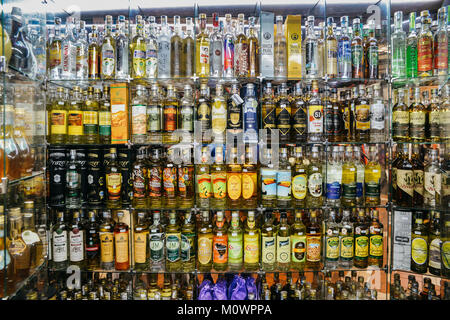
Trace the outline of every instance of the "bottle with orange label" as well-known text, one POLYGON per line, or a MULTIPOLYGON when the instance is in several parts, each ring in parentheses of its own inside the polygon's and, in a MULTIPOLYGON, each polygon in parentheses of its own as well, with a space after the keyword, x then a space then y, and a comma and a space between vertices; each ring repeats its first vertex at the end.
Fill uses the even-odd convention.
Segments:
POLYGON ((162 179, 161 156, 161 148, 154 148, 150 150, 151 154, 148 169, 148 203, 149 207, 153 208, 157 208, 161 207, 162 193, 162 179))
POLYGON ((197 206, 201 208, 209 208, 210 204, 210 199, 212 194, 211 190, 211 186, 210 163, 209 165, 210 159, 208 147, 202 147, 201 151, 201 155, 200 164, 196 164, 196 191, 197 189, 196 202, 197 206))
POLYGON ((242 167, 238 159, 237 148, 233 147, 230 154, 230 160, 227 159, 227 181, 228 207, 237 208, 241 205, 242 181, 242 167))
POLYGON ((223 161, 223 146, 216 146, 215 151, 215 161, 211 168, 211 179, 213 192, 213 196, 211 200, 211 206, 214 208, 219 208, 223 209, 226 205, 227 195, 227 170, 226 166, 223 161))
POLYGON ((177 203, 177 168, 173 161, 174 154, 173 153, 173 149, 167 149, 167 156, 165 164, 163 168, 162 174, 163 182, 163 206, 169 208, 175 208, 177 203))
POLYGON ((68 108, 67 123, 67 128, 68 132, 67 140, 68 144, 81 144, 83 136, 83 122, 82 99, 81 90, 79 86, 74 86, 72 93, 72 97, 68 108))
POLYGON ((104 270, 110 270, 114 268, 114 223, 111 217, 111 213, 108 211, 103 211, 103 223, 99 226, 100 248, 100 268, 104 270))
POLYGON ((216 218, 216 224, 213 230, 213 266, 215 270, 221 271, 227 269, 228 261, 228 241, 227 226, 223 211, 218 211, 216 218))
POLYGON ((149 254, 150 254, 148 241, 149 235, 149 230, 148 225, 145 220, 145 212, 137 212, 137 222, 134 228, 133 246, 134 252, 134 269, 138 271, 144 271, 148 269, 149 265, 149 254))
POLYGON ((163 143, 170 144, 177 143, 178 141, 177 137, 175 133, 177 128, 177 124, 178 100, 176 94, 175 89, 173 85, 168 85, 167 90, 167 95, 164 101, 163 112, 163 135, 162 137, 163 143))
POLYGON ((431 24, 431 20, 430 15, 428 10, 421 11, 421 29, 418 38, 418 77, 427 77, 433 75, 433 35, 430 28, 431 24))
POLYGON ((114 229, 115 256, 115 270, 128 270, 130 266, 129 251, 129 226, 123 221, 124 217, 124 211, 117 211, 117 217, 118 221, 115 226, 114 229))
POLYGON ((318 210, 311 210, 310 215, 310 222, 307 227, 306 232, 306 267, 310 269, 316 270, 320 269, 322 247, 322 239, 321 226, 319 222, 317 217, 318 213, 318 210))
POLYGON ((212 227, 210 223, 209 215, 209 211, 202 211, 202 223, 200 229, 198 230, 197 243, 197 267, 199 271, 206 272, 210 271, 212 266, 213 259, 213 236, 212 227))
POLYGON ((117 158, 117 153, 116 148, 110 148, 110 160, 105 169, 105 175, 107 194, 106 193, 107 207, 110 208, 120 208, 122 201, 122 173, 121 173, 117 158))
POLYGON ((257 205, 257 158, 254 146, 247 146, 245 149, 245 161, 242 167, 242 189, 243 207, 248 208, 255 208, 257 205))

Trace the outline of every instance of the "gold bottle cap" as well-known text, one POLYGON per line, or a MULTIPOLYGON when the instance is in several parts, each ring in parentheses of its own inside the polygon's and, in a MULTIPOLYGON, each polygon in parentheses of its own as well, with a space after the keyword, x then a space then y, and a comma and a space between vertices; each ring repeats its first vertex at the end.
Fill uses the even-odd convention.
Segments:
POLYGON ((27 209, 34 209, 34 201, 24 201, 24 208, 27 209))
POLYGON ((116 153, 117 152, 116 148, 110 148, 110 153, 116 153))
POLYGON ((0 225, 2 228, 5 222, 5 218, 4 214, 0 214, 0 225))
POLYGON ((9 214, 10 216, 15 218, 16 217, 20 217, 21 215, 21 211, 20 207, 16 207, 9 209, 9 214))
POLYGON ((78 211, 74 211, 73 213, 73 217, 74 219, 79 217, 80 216, 80 212, 78 211))

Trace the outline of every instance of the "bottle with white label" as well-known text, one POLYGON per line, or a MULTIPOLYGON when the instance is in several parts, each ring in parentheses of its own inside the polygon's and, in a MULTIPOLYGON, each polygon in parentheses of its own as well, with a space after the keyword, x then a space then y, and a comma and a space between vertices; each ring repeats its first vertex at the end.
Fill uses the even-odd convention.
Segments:
POLYGON ((30 266, 31 270, 35 269, 35 268, 40 266, 44 262, 43 253, 43 242, 39 236, 38 232, 35 225, 34 206, 34 201, 24 201, 23 218, 23 223, 22 238, 26 244, 30 246, 30 266))
POLYGON ((132 128, 132 139, 133 143, 142 144, 147 142, 147 114, 146 116, 147 108, 147 91, 143 85, 136 85, 136 94, 132 101, 132 112, 131 116, 132 128))
POLYGON ((318 208, 322 206, 323 202, 323 167, 321 161, 319 157, 319 150, 317 146, 313 146, 311 149, 311 155, 310 164, 308 165, 307 172, 308 179, 306 205, 309 208, 318 208))
POLYGON ((380 93, 380 84, 374 84, 374 94, 371 100, 370 107, 370 142, 380 142, 384 141, 385 123, 385 107, 383 99, 380 93))
POLYGON ((85 231, 83 225, 81 224, 81 220, 79 211, 73 211, 73 219, 69 227, 69 257, 70 265, 76 265, 83 269, 85 262, 85 231))
POLYGON ((431 149, 429 152, 429 161, 428 165, 424 168, 424 205, 429 206, 434 208, 439 207, 440 203, 441 193, 441 170, 439 166, 438 153, 438 149, 431 149))
POLYGON ((275 270, 276 266, 276 244, 277 232, 276 228, 273 224, 273 212, 268 210, 265 214, 265 222, 261 229, 261 233, 262 267, 263 271, 271 271, 275 270))
POLYGON ((66 20, 66 34, 64 39, 62 43, 62 55, 61 53, 62 59, 62 79, 68 79, 66 80, 74 79, 76 75, 76 51, 77 51, 75 38, 73 34, 73 18, 69 16, 66 20))
POLYGON ((336 211, 332 208, 329 213, 328 219, 325 224, 326 228, 324 240, 325 256, 325 265, 327 269, 334 269, 338 267, 340 254, 339 253, 340 249, 339 242, 339 226, 336 221, 336 211))
POLYGON ((57 221, 52 231, 52 257, 53 263, 52 267, 56 270, 64 270, 67 268, 69 260, 68 259, 68 228, 64 220, 64 212, 60 210, 57 214, 57 221))
POLYGON ((103 223, 99 226, 100 248, 100 268, 104 270, 109 270, 114 269, 114 232, 113 234, 114 227, 114 223, 111 217, 111 213, 108 211, 103 211, 103 223))
POLYGON ((342 180, 342 166, 341 157, 339 151, 339 146, 333 146, 330 158, 327 165, 326 170, 327 177, 326 178, 326 199, 327 203, 331 206, 339 207, 340 205, 341 192, 342 180))
POLYGON ((290 229, 287 220, 287 215, 286 211, 282 211, 280 215, 280 223, 278 227, 278 231, 276 241, 276 253, 278 270, 283 271, 288 271, 290 268, 291 254, 290 249, 291 251, 290 236, 290 229))
POLYGON ((152 271, 158 271, 164 269, 164 257, 165 257, 164 253, 165 241, 164 230, 160 222, 160 211, 153 211, 153 224, 149 228, 149 235, 150 257, 150 267, 152 271))

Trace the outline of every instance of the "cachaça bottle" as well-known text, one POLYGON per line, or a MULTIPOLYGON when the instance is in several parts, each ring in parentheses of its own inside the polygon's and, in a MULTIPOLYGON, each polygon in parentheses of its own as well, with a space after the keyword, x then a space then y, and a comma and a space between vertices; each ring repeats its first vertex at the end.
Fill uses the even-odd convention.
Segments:
MULTIPOLYGON (((85 245, 86 253, 86 266, 89 271, 92 271, 99 267, 100 253, 100 241, 98 229, 98 225, 96 219, 96 215, 95 211, 89 211, 88 216, 88 222, 86 225, 86 241, 85 245)), ((116 253, 124 253, 120 250, 123 249, 117 241, 118 238, 114 238, 116 239, 116 253)), ((116 263, 116 269, 120 271, 120 267, 122 267, 125 265, 121 264, 118 269, 116 263)), ((126 244, 127 248, 128 253, 128 240, 126 244)), ((117 261, 117 254, 116 259, 117 261)))
POLYGON ((307 169, 308 181, 307 193, 306 200, 306 206, 309 208, 317 208, 322 206, 323 202, 323 185, 322 164, 319 157, 319 150, 317 146, 313 146, 311 149, 311 157, 310 162, 307 169))
MULTIPOLYGON (((170 68, 170 76, 173 78, 178 78, 182 77, 182 51, 183 41, 181 35, 181 18, 177 14, 174 18, 174 32, 169 42, 170 46, 170 58, 167 62, 167 59, 158 59, 158 76, 159 78, 167 76, 167 72, 163 68, 170 68)), ((161 57, 160 52, 164 54, 167 48, 163 47, 168 45, 165 41, 161 41, 162 39, 160 36, 158 43, 160 47, 158 51, 158 58, 161 57)), ((165 20, 162 27, 167 28, 165 20)), ((168 32, 165 29, 164 32, 168 32)))
POLYGON ((295 161, 295 165, 293 169, 292 184, 291 186, 293 199, 292 200, 294 206, 298 208, 306 208, 307 182, 307 167, 304 162, 303 151, 302 147, 295 147, 296 156, 295 161))
POLYGON ((117 211, 117 217, 118 221, 114 227, 114 233, 115 255, 115 270, 128 270, 130 266, 129 253, 129 226, 123 221, 124 217, 124 211, 117 211))
POLYGON ((211 270, 213 262, 213 232, 210 220, 208 211, 201 211, 202 220, 201 225, 197 232, 197 256, 198 262, 197 266, 198 270, 204 272, 208 272, 211 270))
POLYGON ((196 109, 196 126, 197 124, 201 127, 197 129, 201 134, 200 138, 199 136, 194 138, 200 143, 207 143, 211 142, 211 131, 210 133, 211 127, 211 104, 208 87, 206 83, 202 83, 200 86, 200 95, 198 99, 198 103, 196 109))
POLYGON ((326 269, 334 269, 338 268, 339 262, 339 251, 340 247, 339 236, 339 231, 340 231, 338 223, 336 221, 336 213, 335 209, 330 209, 327 221, 325 223, 324 241, 325 251, 325 258, 324 256, 325 264, 326 269))
POLYGON ((55 26, 54 29, 54 33, 52 38, 48 45, 47 52, 47 66, 49 78, 52 80, 61 80, 62 64, 62 50, 61 27, 61 18, 55 18, 54 21, 55 26))
POLYGON ((99 138, 99 130, 98 119, 99 103, 101 92, 99 88, 88 87, 87 96, 83 106, 83 134, 85 144, 98 144, 99 138))
POLYGON ((351 38, 348 33, 348 16, 344 16, 340 18, 341 26, 341 35, 339 39, 338 46, 338 76, 343 79, 347 79, 352 77, 352 63, 351 42, 351 38))
POLYGON ((200 25, 200 33, 196 36, 196 75, 200 77, 205 77, 209 76, 210 68, 210 41, 208 33, 206 31, 206 18, 207 20, 206 14, 202 13, 199 15, 200 25))
POLYGON ((66 208, 71 209, 77 209, 81 207, 81 170, 80 165, 77 160, 77 153, 75 149, 70 149, 70 159, 67 164, 66 173, 66 201, 65 199, 66 208))
POLYGON ((164 163, 162 171, 163 191, 162 193, 163 197, 163 201, 162 206, 168 208, 175 208, 177 203, 177 168, 174 162, 174 149, 167 149, 167 156, 164 163))
POLYGON ((409 128, 410 116, 409 109, 405 101, 405 90, 399 87, 398 91, 397 102, 394 106, 392 110, 392 131, 393 129, 392 135, 394 141, 407 141, 410 139, 409 132, 409 128))
POLYGON ((213 192, 213 196, 211 200, 211 206, 214 208, 226 209, 225 208, 227 197, 227 170, 223 160, 224 155, 223 152, 223 147, 217 146, 215 149, 215 159, 214 164, 211 165, 211 179, 213 192))
POLYGON ((361 146, 354 146, 353 151, 354 163, 356 167, 356 205, 362 206, 364 204, 365 184, 364 185, 365 177, 365 163, 361 156, 361 146))
POLYGON ((392 56, 392 77, 399 79, 405 78, 407 74, 406 71, 406 62, 407 58, 406 41, 406 34, 403 30, 402 22, 403 23, 403 11, 398 11, 394 13, 394 31, 391 38, 392 56))
POLYGON ((124 79, 128 76, 129 72, 129 56, 128 58, 129 50, 129 42, 128 38, 125 34, 125 23, 126 17, 120 14, 117 21, 118 29, 116 33, 115 42, 115 73, 116 79, 124 79))
POLYGON ((326 198, 327 204, 335 207, 339 207, 341 203, 341 193, 343 173, 343 165, 341 161, 341 157, 338 146, 333 146, 332 151, 327 164, 326 170, 326 198))
POLYGON ((412 141, 419 142, 425 140, 426 112, 426 107, 421 103, 420 94, 420 87, 416 87, 414 91, 414 102, 410 105, 409 110, 409 136, 412 141))
MULTIPOLYGON (((10 263, 13 272, 12 279, 8 279, 9 282, 18 283, 26 279, 30 275, 31 258, 31 247, 23 237, 22 231, 23 221, 23 216, 20 208, 14 207, 9 209, 8 215, 9 217, 10 234, 6 241, 7 249, 11 259, 10 263)), ((53 268, 57 270, 64 270, 68 265, 68 227, 60 216, 61 212, 57 216, 58 221, 53 230, 53 247, 54 251, 53 268)))
POLYGON ((322 232, 320 222, 319 224, 317 215, 319 210, 314 209, 310 211, 310 219, 309 223, 306 228, 306 268, 314 270, 320 270, 321 259, 322 253, 322 232))
POLYGON ((58 86, 56 96, 52 104, 50 112, 50 144, 64 144, 67 138, 68 116, 68 105, 67 101, 65 97, 64 88, 58 86))
POLYGON ((307 108, 305 100, 303 98, 303 91, 300 82, 297 82, 295 88, 295 95, 291 102, 292 122, 292 137, 293 141, 303 142, 306 141, 307 135, 307 127, 308 123, 307 112, 307 108))
POLYGON ((98 115, 99 121, 99 140, 100 144, 111 144, 111 114, 110 93, 109 95, 110 90, 108 85, 103 85, 103 93, 102 98, 99 103, 100 104, 99 109, 98 115))
POLYGON ((131 77, 137 79, 141 79, 146 77, 146 41, 143 34, 144 32, 143 27, 143 19, 141 15, 137 15, 135 19, 136 23, 136 34, 132 40, 130 46, 131 73, 131 77))
POLYGON ((148 193, 147 191, 148 181, 148 174, 147 170, 148 170, 145 160, 145 148, 140 148, 137 153, 136 160, 133 165, 132 169, 133 193, 133 207, 142 209, 146 208, 147 200, 146 198, 148 193))
POLYGON ((306 259, 306 227, 302 221, 302 217, 303 211, 295 210, 295 218, 294 222, 291 226, 290 236, 291 248, 291 268, 296 270, 303 271, 305 265, 306 259))
POLYGON ((274 167, 274 165, 272 162, 272 149, 267 148, 263 151, 264 153, 263 161, 260 168, 261 197, 261 202, 264 207, 275 207, 276 202, 277 190, 277 171, 274 167))
POLYGON ((91 32, 89 35, 88 58, 88 78, 91 79, 99 79, 100 73, 100 61, 99 63, 100 55, 100 49, 98 45, 98 34, 97 27, 94 23, 92 26, 91 32))
POLYGON ((340 259, 339 266, 343 268, 351 268, 353 264, 354 248, 354 243, 353 224, 350 220, 350 210, 343 210, 343 217, 339 226, 340 228, 339 234, 340 248, 340 259))
POLYGON ((433 52, 434 60, 433 64, 434 68, 434 76, 442 76, 446 77, 448 74, 448 37, 446 27, 446 21, 448 13, 447 7, 443 7, 438 10, 437 16, 438 28, 434 35, 434 54, 433 52))
POLYGON ((105 168, 106 192, 106 200, 108 208, 120 208, 122 201, 122 174, 118 162, 117 157, 117 153, 116 148, 110 148, 110 160, 108 164, 105 168))
POLYGON ((289 207, 291 204, 291 193, 292 171, 291 166, 288 160, 287 148, 281 148, 280 150, 279 167, 277 171, 277 207, 289 207))
MULTIPOLYGON (((53 227, 52 232, 51 245, 52 243, 51 252, 52 264, 52 268, 56 270, 65 270, 68 265, 68 256, 69 252, 68 245, 68 227, 64 220, 64 211, 58 211, 56 223, 53 227)), ((14 231, 18 227, 15 227, 18 219, 15 215, 13 210, 10 210, 9 215, 10 222, 11 228, 11 237, 14 241, 14 231)), ((21 248, 23 255, 27 254, 24 242, 21 248)), ((14 271, 19 272, 17 265, 14 271)), ((11 240, 10 245, 15 245, 13 240, 12 242, 11 240)), ((11 256, 14 256, 11 252, 8 247, 11 256)))
POLYGON ((288 271, 290 268, 291 254, 290 231, 290 227, 287 221, 287 215, 286 211, 281 211, 280 216, 280 222, 277 229, 276 246, 276 258, 278 270, 283 271, 288 271))
POLYGON ((138 271, 144 271, 148 270, 149 264, 149 251, 148 244, 149 232, 148 225, 146 221, 145 212, 137 212, 137 221, 134 227, 133 251, 134 259, 134 269, 138 271))
POLYGON ((194 103, 192 95, 192 87, 189 85, 184 85, 184 95, 180 102, 178 113, 178 128, 181 132, 181 137, 180 141, 188 143, 192 142, 193 138, 194 130, 194 103))
POLYGON ((353 265, 358 268, 367 268, 368 264, 369 248, 369 226, 366 221, 365 213, 365 209, 358 209, 358 216, 357 221, 355 224, 355 249, 353 265))
POLYGON ((179 106, 179 102, 176 96, 175 89, 173 85, 168 85, 166 99, 164 100, 163 111, 163 132, 162 139, 163 143, 169 144, 173 144, 178 142, 178 137, 175 132, 178 127, 178 117, 177 115, 179 106))
POLYGON ((412 148, 411 163, 412 163, 413 175, 414 190, 413 195, 413 205, 415 206, 422 207, 424 203, 424 165, 420 158, 420 145, 414 144, 412 148))
POLYGON ((379 214, 378 210, 372 210, 372 218, 371 222, 369 226, 369 249, 368 266, 375 266, 381 268, 383 264, 383 256, 384 252, 383 239, 383 224, 379 220, 379 214))
POLYGON ((114 223, 111 217, 111 213, 108 211, 103 211, 103 218, 102 223, 99 227, 100 249, 100 268, 104 270, 109 270, 113 269, 115 264, 114 261, 115 254, 114 253, 114 223))
POLYGON ((151 92, 148 100, 146 114, 147 120, 146 118, 147 136, 147 142, 151 144, 157 144, 162 143, 162 131, 163 111, 163 99, 161 99, 159 92, 159 88, 158 84, 152 84, 151 88, 151 92))
POLYGON ((148 206, 151 208, 157 208, 161 207, 162 199, 162 174, 161 153, 161 149, 157 148, 150 149, 150 160, 148 168, 148 206))
POLYGON ((366 96, 366 92, 364 86, 360 84, 355 103, 356 140, 357 141, 363 142, 369 141, 370 135, 370 108, 369 101, 366 96))
MULTIPOLYGON (((276 33, 274 39, 274 77, 287 77, 287 47, 284 29, 283 28, 283 16, 279 15, 280 16, 276 16, 276 33)), ((313 23, 314 25, 314 20, 313 23)))
POLYGON ((288 95, 287 90, 287 84, 282 82, 279 94, 276 109, 276 127, 279 132, 279 143, 286 143, 290 142, 291 138, 292 114, 291 106, 288 95))
POLYGON ((239 208, 241 204, 242 196, 241 198, 242 192, 242 166, 240 163, 238 156, 238 151, 236 147, 232 147, 230 155, 230 159, 227 162, 227 206, 234 208, 239 208))
POLYGON ((196 164, 196 190, 197 194, 196 198, 197 204, 200 208, 209 208, 210 204, 210 199, 212 195, 211 181, 210 168, 210 157, 208 147, 202 147, 200 164, 196 164))
POLYGON ((181 255, 182 267, 184 272, 190 272, 194 271, 195 267, 196 259, 196 242, 195 244, 196 233, 193 214, 192 212, 186 212, 184 217, 184 221, 183 225, 181 229, 181 255))
POLYGON ((216 85, 215 93, 216 93, 212 100, 211 113, 212 132, 213 138, 213 142, 217 143, 221 143, 225 142, 226 135, 227 121, 227 106, 225 98, 223 95, 223 87, 221 83, 216 85))
POLYGON ((72 217, 72 221, 69 226, 69 238, 68 236, 69 244, 69 260, 70 265, 76 265, 83 269, 85 264, 85 244, 86 238, 85 231, 81 223, 80 212, 78 211, 74 211, 72 217))
POLYGON ((430 225, 429 254, 429 258, 428 269, 430 273, 437 276, 441 276, 441 264, 442 266, 441 257, 441 246, 442 242, 441 237, 441 222, 440 217, 441 213, 438 211, 431 211, 432 220, 430 225))
POLYGON ((228 265, 231 271, 241 271, 243 264, 243 233, 242 228, 240 222, 239 211, 232 211, 232 216, 230 225, 228 229, 228 265))
POLYGON ((364 174, 365 184, 364 191, 365 189, 365 204, 368 206, 375 206, 380 205, 381 179, 381 167, 378 156, 377 150, 377 146, 369 146, 369 161, 366 165, 364 174))
POLYGON ((160 222, 160 211, 153 211, 153 224, 149 228, 149 240, 150 262, 150 269, 153 271, 159 271, 164 269, 165 261, 165 239, 164 229, 160 222))
POLYGON ((228 263, 228 241, 227 224, 224 215, 224 211, 218 211, 216 215, 216 223, 213 230, 213 266, 215 270, 226 270, 228 263))
POLYGON ((115 40, 112 34, 112 29, 113 19, 111 15, 106 15, 105 20, 105 27, 106 31, 100 48, 100 75, 102 79, 114 79, 115 77, 116 47, 115 40))
POLYGON ((433 43, 433 35, 430 28, 431 24, 431 18, 428 10, 423 10, 425 11, 421 11, 421 29, 418 36, 418 78, 432 76, 433 74, 433 52, 434 48, 433 43))
POLYGON ((256 77, 260 75, 259 68, 259 42, 255 25, 256 23, 256 17, 249 17, 248 21, 249 21, 248 51, 248 77, 256 77))
POLYGON ((423 223, 423 212, 419 211, 415 211, 415 222, 411 231, 411 271, 419 273, 426 273, 428 265, 428 243, 429 237, 427 227, 423 223))
POLYGON ((441 196, 441 176, 442 170, 440 169, 438 157, 439 157, 439 153, 438 149, 430 149, 429 152, 429 160, 427 164, 424 169, 424 205, 435 208, 440 206, 441 196))
POLYGON ((373 19, 368 22, 369 32, 368 39, 365 43, 364 50, 365 58, 364 60, 365 64, 364 77, 367 79, 378 79, 378 41, 375 35, 375 20, 373 19))
POLYGON ((79 86, 75 86, 72 91, 72 96, 68 106, 67 123, 67 144, 79 144, 83 143, 83 113, 82 108, 83 102, 82 97, 81 90, 79 86))
POLYGON ((265 214, 265 221, 261 229, 261 255, 262 269, 265 271, 271 271, 275 270, 276 266, 276 246, 277 230, 273 222, 273 212, 268 210, 265 214))
POLYGON ((238 24, 236 32, 235 48, 234 61, 235 59, 234 66, 234 75, 237 77, 247 77, 249 70, 249 41, 244 31, 244 14, 240 13, 238 16, 238 24))
POLYGON ((244 260, 244 269, 247 271, 255 271, 259 269, 260 239, 260 229, 256 226, 255 211, 248 211, 247 218, 245 226, 243 246, 244 260))
POLYGON ((338 55, 337 54, 337 40, 333 29, 334 19, 331 17, 327 17, 327 25, 326 48, 327 51, 326 56, 326 74, 328 78, 336 78, 338 73, 337 62, 338 55))
POLYGON ((136 92, 131 102, 131 124, 132 142, 136 144, 143 144, 147 142, 147 118, 146 114, 147 108, 147 91, 143 85, 136 85, 136 92))
POLYGON ((190 149, 182 149, 182 163, 177 165, 178 176, 177 177, 177 206, 180 208, 192 208, 194 201, 195 194, 194 175, 195 168, 192 161, 191 153, 190 149))
MULTIPOLYGON (((304 42, 305 50, 305 72, 306 78, 315 78, 319 77, 319 63, 321 63, 319 55, 318 41, 314 29, 314 16, 308 16, 306 23, 306 37, 304 42)), ((283 19, 281 15, 281 22, 280 27, 282 30, 282 25, 283 19)), ((277 25, 277 33, 278 31, 278 23, 277 25)))
POLYGON ((397 205, 400 206, 410 207, 413 205, 414 185, 414 181, 413 166, 409 158, 409 148, 408 144, 402 145, 403 151, 397 162, 396 179, 397 188, 396 189, 396 193, 394 196, 397 205))
POLYGON ((210 61, 210 77, 221 77, 223 70, 223 49, 224 51, 223 42, 223 36, 222 31, 219 27, 219 14, 214 12, 212 17, 213 23, 213 31, 211 35, 210 46, 210 55, 209 53, 210 61))
POLYGON ((441 266, 442 270, 441 271, 441 275, 448 278, 450 275, 450 266, 447 261, 448 261, 448 257, 450 256, 450 221, 445 221, 444 225, 442 229, 441 240, 442 240, 441 251, 441 258, 442 262, 441 266))
POLYGON ((166 249, 165 247, 166 263, 166 270, 172 272, 176 271, 180 271, 181 267, 181 232, 180 227, 177 222, 176 213, 175 211, 169 211, 169 223, 165 229, 165 241, 166 249))
POLYGON ((352 78, 364 78, 364 69, 365 61, 363 43, 360 20, 360 18, 353 19, 353 31, 351 47, 352 57, 352 78))
POLYGON ((416 17, 416 12, 411 12, 409 16, 409 34, 406 41, 406 76, 409 78, 417 78, 417 52, 418 40, 416 30, 416 23, 415 25, 416 17))
POLYGON ((242 166, 242 206, 246 208, 256 208, 258 195, 257 192, 257 158, 255 149, 251 146, 245 146, 245 160, 242 166))
POLYGON ((148 16, 148 27, 147 32, 145 36, 146 40, 146 51, 145 60, 146 78, 157 78, 158 74, 158 44, 157 33, 156 18, 153 16, 148 16))
POLYGON ((324 124, 324 107, 321 99, 319 95, 318 83, 317 80, 312 80, 312 95, 308 103, 307 111, 308 119, 308 128, 307 126, 308 141, 315 142, 323 140, 324 124))
POLYGON ((265 89, 263 98, 262 99, 261 110, 262 124, 262 128, 266 135, 267 143, 271 142, 272 129, 276 129, 276 105, 274 99, 272 90, 272 86, 270 82, 268 82, 265 89))

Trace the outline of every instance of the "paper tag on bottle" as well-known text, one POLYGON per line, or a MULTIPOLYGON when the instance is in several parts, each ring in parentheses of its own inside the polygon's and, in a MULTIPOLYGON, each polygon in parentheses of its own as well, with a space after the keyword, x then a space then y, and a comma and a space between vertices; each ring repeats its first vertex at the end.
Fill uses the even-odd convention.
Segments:
POLYGON ((239 105, 243 103, 244 101, 240 96, 239 94, 233 94, 231 98, 233 102, 237 105, 239 105))
POLYGON ((27 245, 31 245, 36 242, 39 242, 40 240, 39 236, 35 233, 28 230, 25 230, 27 231, 22 232, 22 238, 27 245))

